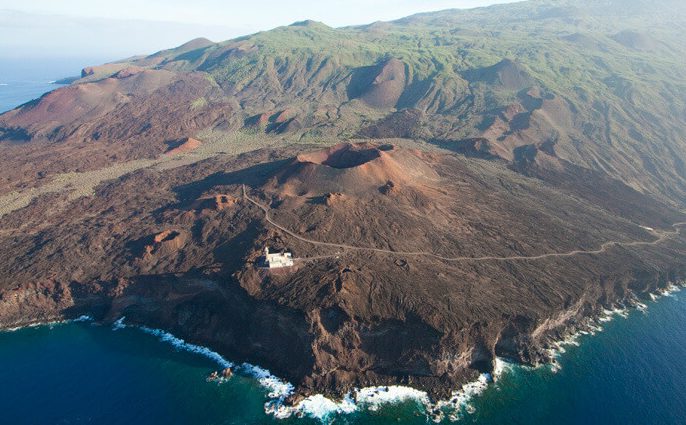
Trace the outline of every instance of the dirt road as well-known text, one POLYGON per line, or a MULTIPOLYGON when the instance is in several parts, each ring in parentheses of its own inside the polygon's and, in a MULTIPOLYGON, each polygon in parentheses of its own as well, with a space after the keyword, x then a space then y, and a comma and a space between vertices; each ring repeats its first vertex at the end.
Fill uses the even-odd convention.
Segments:
POLYGON ((631 242, 619 241, 610 241, 603 244, 597 250, 577 250, 561 253, 551 253, 532 256, 508 256, 504 257, 496 256, 468 257, 469 256, 447 257, 430 252, 420 251, 413 252, 397 251, 371 247, 364 247, 318 241, 300 235, 291 231, 273 220, 270 215, 270 208, 249 197, 243 184, 243 198, 261 209, 265 214, 265 219, 269 224, 296 239, 313 245, 344 250, 365 251, 404 256, 426 256, 449 262, 472 261, 522 261, 539 260, 560 257, 571 257, 579 255, 595 255, 604 253, 613 246, 635 247, 640 246, 652 246, 657 245, 672 237, 680 234, 682 226, 686 225, 686 222, 674 223, 674 232, 665 232, 649 230, 658 237, 653 241, 635 241, 631 242))

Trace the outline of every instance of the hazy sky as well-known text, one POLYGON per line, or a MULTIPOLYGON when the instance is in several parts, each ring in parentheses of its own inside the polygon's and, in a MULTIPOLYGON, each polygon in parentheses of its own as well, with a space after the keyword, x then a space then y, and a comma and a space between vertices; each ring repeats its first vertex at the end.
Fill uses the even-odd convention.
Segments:
POLYGON ((314 19, 332 26, 340 26, 369 23, 379 20, 392 20, 415 13, 452 8, 469 8, 514 1, 512 0, 249 0, 118 0, 114 1, 90 0, 0 0, 0 57, 71 57, 116 58, 137 54, 149 53, 181 44, 190 39, 202 36, 219 41, 305 19, 314 19))

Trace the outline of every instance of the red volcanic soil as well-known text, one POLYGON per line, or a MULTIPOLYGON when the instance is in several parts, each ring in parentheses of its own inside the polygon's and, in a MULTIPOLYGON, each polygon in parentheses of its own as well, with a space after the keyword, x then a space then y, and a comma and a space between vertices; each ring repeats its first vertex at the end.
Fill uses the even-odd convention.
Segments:
POLYGON ((179 144, 169 149, 166 153, 168 155, 175 155, 192 151, 196 149, 203 144, 198 140, 191 137, 187 138, 179 144))
POLYGON ((114 78, 123 79, 123 78, 127 78, 140 73, 144 71, 144 68, 143 68, 136 66, 130 66, 119 71, 113 75, 114 78))
POLYGON ((293 110, 287 109, 286 109, 276 114, 273 121, 278 124, 282 124, 293 118, 295 114, 293 110))
POLYGON ((283 193, 296 194, 308 194, 314 196, 337 192, 348 193, 375 191, 390 182, 399 185, 418 188, 428 181, 437 180, 437 173, 429 166, 433 155, 414 150, 398 149, 392 145, 377 145, 369 143, 359 144, 340 144, 325 150, 301 154, 287 167, 278 173, 272 183, 274 187, 278 185, 283 193))
POLYGON ((28 129, 33 133, 48 133, 56 127, 61 127, 69 125, 74 122, 83 122, 87 120, 102 116, 123 103, 128 103, 128 97, 134 93, 140 96, 148 95, 159 88, 169 84, 179 76, 169 71, 159 70, 148 70, 136 72, 134 68, 123 70, 118 78, 107 78, 97 82, 72 85, 49 93, 44 96, 37 102, 29 107, 18 109, 3 115, 3 120, 11 120, 12 125, 28 129))

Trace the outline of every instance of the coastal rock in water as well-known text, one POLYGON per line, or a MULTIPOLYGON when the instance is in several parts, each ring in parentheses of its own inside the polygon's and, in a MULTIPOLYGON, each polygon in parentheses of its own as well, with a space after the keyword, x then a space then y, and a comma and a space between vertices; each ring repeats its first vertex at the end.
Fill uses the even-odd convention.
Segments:
POLYGON ((223 369, 221 373, 221 377, 224 379, 229 379, 233 376, 233 372, 231 368, 227 367, 228 368, 223 369))

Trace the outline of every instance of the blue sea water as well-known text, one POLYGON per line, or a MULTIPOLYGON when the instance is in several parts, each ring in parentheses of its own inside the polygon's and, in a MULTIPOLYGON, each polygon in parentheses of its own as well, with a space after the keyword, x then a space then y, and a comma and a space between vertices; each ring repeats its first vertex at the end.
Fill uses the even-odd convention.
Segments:
MULTIPOLYGON (((209 357, 180 349, 136 328, 114 329, 87 322, 29 328, 0 333, 0 421, 5 424, 311 424, 323 422, 312 418, 275 419, 264 411, 268 391, 252 376, 241 372, 225 383, 206 382, 207 373, 222 367, 209 357)), ((609 425, 686 424, 686 291, 650 303, 647 312, 635 310, 604 324, 603 332, 580 337, 578 346, 569 346, 559 359, 560 369, 556 372, 549 367, 533 369, 509 365, 498 380, 470 401, 469 414, 465 411, 457 423, 542 425, 547 424, 598 424, 609 425)), ((420 403, 410 400, 399 404, 382 405, 376 412, 363 409, 351 414, 330 416, 324 422, 340 424, 430 424, 420 403)))

